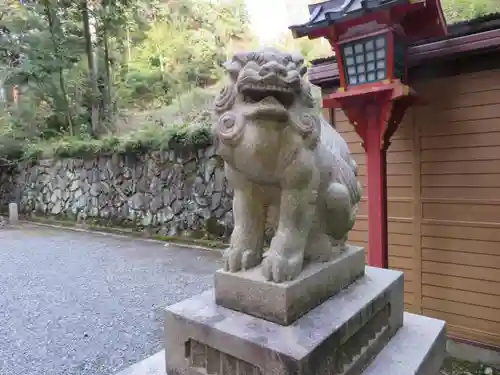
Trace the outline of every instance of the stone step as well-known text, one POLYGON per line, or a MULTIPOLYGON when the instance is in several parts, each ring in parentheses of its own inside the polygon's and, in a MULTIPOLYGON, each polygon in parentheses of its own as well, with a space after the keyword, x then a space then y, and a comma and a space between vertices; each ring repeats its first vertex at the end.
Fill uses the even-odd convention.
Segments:
POLYGON ((279 375, 294 374, 309 375, 330 374, 359 375, 363 367, 378 353, 402 325, 403 317, 403 274, 398 271, 370 267, 366 267, 365 275, 290 325, 286 326, 220 306, 215 303, 213 289, 166 308, 165 330, 168 334, 165 342, 167 354, 167 371, 173 375, 185 374, 256 375, 274 374, 279 375))
MULTIPOLYGON (((443 321, 405 312, 403 325, 380 353, 376 356, 371 364, 360 375, 437 375, 445 357, 445 325, 443 321)), ((167 375, 165 368, 165 351, 163 350, 148 358, 123 370, 118 375, 167 375)))
POLYGON ((167 375, 165 369, 165 351, 163 350, 151 356, 120 371, 115 375, 167 375))
POLYGON ((444 321, 415 314, 405 313, 403 326, 399 329, 397 333, 364 371, 361 375, 438 375, 446 355, 446 330, 444 321))

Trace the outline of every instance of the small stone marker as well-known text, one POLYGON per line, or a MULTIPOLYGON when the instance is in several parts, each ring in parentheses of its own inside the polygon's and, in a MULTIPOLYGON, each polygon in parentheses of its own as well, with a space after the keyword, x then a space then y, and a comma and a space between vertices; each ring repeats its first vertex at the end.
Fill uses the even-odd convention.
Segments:
POLYGON ((16 223, 18 222, 19 218, 18 211, 18 207, 17 203, 10 203, 9 206, 9 221, 11 224, 16 223))

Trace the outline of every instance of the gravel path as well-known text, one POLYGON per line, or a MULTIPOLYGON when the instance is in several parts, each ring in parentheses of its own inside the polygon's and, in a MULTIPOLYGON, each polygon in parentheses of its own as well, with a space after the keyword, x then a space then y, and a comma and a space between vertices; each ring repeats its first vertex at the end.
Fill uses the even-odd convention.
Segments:
POLYGON ((24 224, 22 229, 0 228, 0 375, 103 375, 112 374, 162 349, 163 321, 161 308, 212 287, 212 272, 220 266, 220 256, 217 252, 169 247, 145 241, 82 232, 68 231, 24 224))

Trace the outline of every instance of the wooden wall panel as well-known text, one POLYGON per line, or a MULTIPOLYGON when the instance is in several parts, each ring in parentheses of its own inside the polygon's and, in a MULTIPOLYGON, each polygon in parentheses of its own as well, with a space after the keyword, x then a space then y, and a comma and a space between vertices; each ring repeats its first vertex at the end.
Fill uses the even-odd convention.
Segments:
MULTIPOLYGON (((399 217, 406 218, 412 218, 412 204, 410 198, 401 198, 397 199, 393 198, 388 201, 387 205, 388 215, 391 218, 395 218, 399 217)), ((361 216, 367 216, 368 212, 367 209, 367 198, 363 197, 361 201, 360 201, 358 214, 361 216)))
POLYGON ((466 121, 462 120, 457 122, 448 122, 440 123, 429 114, 425 122, 439 123, 439 126, 427 126, 422 129, 422 136, 440 136, 463 135, 472 135, 478 133, 486 133, 500 131, 500 123, 494 118, 480 120, 466 121))
POLYGON ((460 200, 447 201, 446 199, 423 202, 423 218, 426 219, 442 221, 454 221, 477 222, 489 222, 494 223, 498 222, 500 214, 500 205, 485 201, 464 201, 460 202, 460 200))
POLYGON ((425 91, 426 96, 432 104, 440 100, 440 105, 444 108, 456 107, 456 103, 460 103, 460 100, 467 100, 458 96, 464 94, 469 95, 480 92, 488 92, 500 90, 500 82, 497 77, 500 77, 500 69, 488 70, 469 74, 465 74, 461 76, 453 76, 436 79, 431 81, 417 82, 413 83, 413 87, 420 93, 425 91), (454 95, 442 97, 443 90, 448 94, 452 93, 454 95))
MULTIPOLYGON (((405 306, 407 310, 446 320, 450 334, 487 344, 500 346, 500 69, 421 82, 414 84, 415 90, 429 101, 427 105, 410 110, 393 139, 387 155, 389 235, 389 266, 405 273, 405 306)), ((360 139, 341 110, 336 110, 328 114, 347 143, 359 167, 359 178, 367 194, 366 161, 360 139)), ((366 247, 368 242, 367 201, 365 195, 360 205, 360 214, 353 230, 349 236, 349 242, 366 247)))
POLYGON ((430 100, 430 104, 416 110, 416 120, 421 129, 420 150, 421 199, 422 203, 421 247, 422 268, 421 275, 422 312, 427 315, 447 320, 449 332, 460 337, 500 346, 500 83, 500 70, 496 70, 453 77, 418 84, 417 91, 430 100))

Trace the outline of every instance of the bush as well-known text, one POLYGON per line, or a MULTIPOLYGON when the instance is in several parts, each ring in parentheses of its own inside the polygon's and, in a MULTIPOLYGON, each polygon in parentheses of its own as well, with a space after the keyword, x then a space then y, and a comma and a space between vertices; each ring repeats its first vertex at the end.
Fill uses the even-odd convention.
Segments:
MULTIPOLYGON (((205 126, 181 126, 163 127, 155 124, 151 124, 120 137, 108 136, 99 139, 71 137, 66 137, 26 144, 25 147, 16 149, 15 159, 28 160, 34 160, 42 158, 84 158, 93 157, 97 154, 120 154, 145 153, 153 151, 160 151, 180 147, 205 147, 211 144, 212 138, 210 129, 205 126)), ((14 156, 11 151, 10 160, 14 156)))
POLYGON ((63 135, 56 133, 50 138, 39 132, 32 130, 29 134, 26 132, 27 126, 23 126, 6 111, 0 112, 0 158, 14 162, 44 158, 84 158, 93 157, 97 154, 121 154, 144 153, 182 147, 206 147, 212 143, 212 137, 210 129, 211 108, 217 87, 206 89, 195 89, 178 96, 170 106, 158 110, 133 114, 135 118, 129 130, 120 135, 107 135, 100 138, 92 138, 86 131, 74 136, 63 135))
POLYGON ((117 153, 142 153, 150 151, 170 149, 178 146, 199 147, 204 147, 210 144, 212 140, 210 130, 207 126, 185 126, 179 125, 167 126, 163 126, 156 124, 152 124, 129 133, 122 137, 114 150, 117 153))

